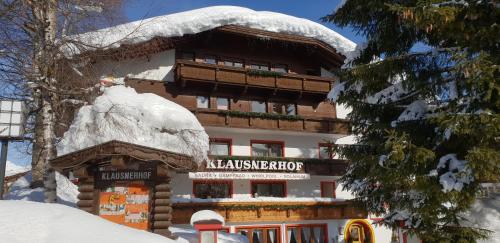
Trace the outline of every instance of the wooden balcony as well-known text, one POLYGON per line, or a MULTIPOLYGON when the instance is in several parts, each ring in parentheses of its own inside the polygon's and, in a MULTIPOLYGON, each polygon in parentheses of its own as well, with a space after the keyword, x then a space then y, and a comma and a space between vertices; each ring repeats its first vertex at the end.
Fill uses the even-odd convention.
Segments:
POLYGON ((284 73, 277 73, 273 76, 267 76, 254 73, 255 71, 249 69, 230 67, 212 64, 198 63, 193 61, 177 60, 176 69, 177 80, 181 81, 184 85, 186 81, 191 81, 210 82, 220 84, 225 84, 265 88, 277 90, 281 90, 294 91, 302 93, 304 92, 322 94, 326 94, 330 91, 335 80, 334 78, 284 73))
POLYGON ((231 127, 240 128, 263 129, 294 131, 317 133, 346 134, 349 134, 349 123, 344 120, 333 118, 320 118, 296 117, 293 119, 271 118, 232 116, 231 113, 223 112, 217 110, 203 109, 194 109, 193 111, 197 118, 203 126, 231 127))
POLYGON ((237 223, 250 222, 282 221, 286 222, 306 220, 344 219, 357 218, 367 218, 367 213, 363 210, 355 207, 348 201, 332 202, 275 202, 205 202, 175 203, 172 205, 173 209, 173 216, 172 223, 177 224, 189 224, 191 215, 197 211, 206 209, 215 211, 224 217, 226 222, 237 223))

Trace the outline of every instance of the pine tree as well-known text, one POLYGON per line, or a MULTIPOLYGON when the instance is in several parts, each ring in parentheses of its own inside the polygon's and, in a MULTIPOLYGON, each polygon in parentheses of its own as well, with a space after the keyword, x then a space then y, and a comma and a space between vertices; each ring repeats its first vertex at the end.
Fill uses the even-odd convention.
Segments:
POLYGON ((353 108, 349 117, 353 126, 353 133, 359 136, 357 145, 338 148, 339 153, 351 162, 348 171, 342 179, 345 187, 354 193, 358 202, 372 213, 384 215, 383 224, 392 227, 402 226, 411 234, 416 234, 425 242, 474 242, 487 236, 489 231, 468 226, 464 215, 477 197, 482 182, 500 182, 500 119, 499 115, 500 31, 500 5, 495 1, 413 1, 347 0, 344 5, 323 19, 343 27, 350 26, 359 34, 366 37, 367 42, 359 47, 346 68, 338 73, 341 81, 329 95, 332 100, 353 108))

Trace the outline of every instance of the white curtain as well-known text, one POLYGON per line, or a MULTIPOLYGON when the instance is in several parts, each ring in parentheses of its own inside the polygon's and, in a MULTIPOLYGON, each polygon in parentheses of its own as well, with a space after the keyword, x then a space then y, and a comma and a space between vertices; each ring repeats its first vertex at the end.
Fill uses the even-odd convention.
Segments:
POLYGON ((316 242, 317 243, 322 243, 324 238, 323 235, 323 228, 321 227, 315 227, 313 228, 314 232, 314 238, 316 242))
POLYGON ((275 235, 275 230, 271 229, 270 229, 266 232, 268 232, 268 238, 270 243, 276 243, 275 241, 276 233, 275 235))
POLYGON ((302 243, 310 243, 311 232, 311 228, 307 227, 302 227, 302 243))

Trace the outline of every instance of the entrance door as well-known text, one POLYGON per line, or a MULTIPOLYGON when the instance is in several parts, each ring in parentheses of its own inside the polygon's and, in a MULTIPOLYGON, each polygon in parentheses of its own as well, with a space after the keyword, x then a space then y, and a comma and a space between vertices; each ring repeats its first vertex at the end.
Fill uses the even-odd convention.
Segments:
POLYGON ((349 226, 347 234, 348 239, 347 243, 370 243, 370 232, 367 232, 362 224, 358 223, 354 223, 349 226))

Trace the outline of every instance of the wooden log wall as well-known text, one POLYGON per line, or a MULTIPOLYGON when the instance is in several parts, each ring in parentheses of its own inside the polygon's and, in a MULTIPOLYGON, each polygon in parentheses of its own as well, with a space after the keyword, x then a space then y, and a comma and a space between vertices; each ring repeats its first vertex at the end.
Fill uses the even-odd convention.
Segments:
POLYGON ((152 211, 151 216, 151 231, 158 234, 163 235, 167 237, 171 237, 171 233, 168 228, 172 225, 172 210, 171 195, 170 178, 162 178, 154 187, 154 192, 152 197, 153 203, 152 211))
POLYGON ((78 186, 78 192, 79 190, 77 206, 82 210, 86 211, 86 212, 98 215, 98 198, 99 196, 97 191, 95 187, 93 178, 89 177, 91 178, 86 178, 82 180, 78 186))

